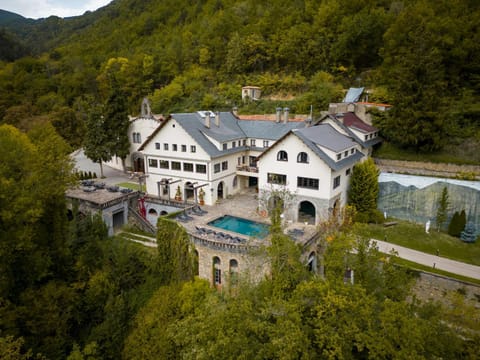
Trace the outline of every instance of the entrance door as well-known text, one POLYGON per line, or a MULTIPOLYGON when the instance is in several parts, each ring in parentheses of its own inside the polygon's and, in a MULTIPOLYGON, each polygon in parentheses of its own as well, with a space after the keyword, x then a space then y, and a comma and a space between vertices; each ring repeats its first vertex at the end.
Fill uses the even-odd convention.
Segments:
POLYGON ((223 199, 224 197, 224 185, 223 181, 219 183, 217 189, 217 198, 219 199, 223 199))
POLYGON ((194 191, 193 184, 191 182, 187 182, 184 187, 185 191, 185 196, 187 200, 189 199, 193 199, 194 197, 194 191))
POLYGON ((145 172, 144 159, 142 158, 136 158, 134 161, 134 172, 140 172, 144 173, 145 172))
POLYGON ((118 212, 113 214, 113 226, 114 232, 115 232, 121 229, 124 224, 124 212, 122 211, 118 212))

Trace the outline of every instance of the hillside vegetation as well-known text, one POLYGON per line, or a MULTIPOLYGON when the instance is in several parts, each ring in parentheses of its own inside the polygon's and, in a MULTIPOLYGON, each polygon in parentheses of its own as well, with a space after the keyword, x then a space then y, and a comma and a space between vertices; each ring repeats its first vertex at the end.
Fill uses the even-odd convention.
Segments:
POLYGON ((342 100, 343 89, 353 86, 367 86, 371 91, 370 100, 394 104, 389 114, 375 117, 383 136, 399 147, 422 151, 436 151, 452 143, 458 147, 466 137, 478 143, 480 52, 478 24, 480 6, 477 1, 417 0, 393 1, 342 0, 246 1, 222 0, 186 1, 117 0, 95 12, 76 17, 63 19, 52 17, 35 21, 15 18, 15 22, 0 22, 24 44, 34 56, 0 64, 0 119, 23 129, 47 118, 72 145, 77 146, 82 142, 84 123, 93 102, 104 101, 113 76, 127 94, 129 113, 137 114, 142 97, 149 95, 155 112, 192 111, 201 109, 224 110, 237 106, 244 112, 273 112, 276 106, 288 105, 294 113, 308 113, 312 104, 315 114, 326 109, 329 102, 342 100), (272 97, 289 100, 264 100, 248 104, 241 104, 240 91, 242 85, 260 85, 265 99, 272 97))

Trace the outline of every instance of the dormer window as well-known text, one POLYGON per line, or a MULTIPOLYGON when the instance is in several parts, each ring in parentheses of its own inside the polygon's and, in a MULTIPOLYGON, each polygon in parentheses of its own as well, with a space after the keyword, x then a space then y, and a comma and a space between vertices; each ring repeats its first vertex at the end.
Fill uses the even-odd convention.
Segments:
POLYGON ((286 151, 285 151, 282 150, 277 153, 277 160, 280 161, 288 161, 288 155, 286 151))
POLYGON ((227 150, 228 145, 229 144, 225 143, 223 145, 223 150, 227 150))
POLYGON ((355 150, 356 149, 351 149, 351 154, 354 154, 355 150))
POLYGON ((269 144, 269 141, 268 140, 264 140, 263 142, 263 146, 264 148, 268 148, 269 144))
POLYGON ((341 159, 342 155, 343 154, 337 154, 337 158, 336 156, 337 160, 337 161, 341 159))
POLYGON ((344 157, 347 157, 349 153, 348 150, 344 152, 344 157))

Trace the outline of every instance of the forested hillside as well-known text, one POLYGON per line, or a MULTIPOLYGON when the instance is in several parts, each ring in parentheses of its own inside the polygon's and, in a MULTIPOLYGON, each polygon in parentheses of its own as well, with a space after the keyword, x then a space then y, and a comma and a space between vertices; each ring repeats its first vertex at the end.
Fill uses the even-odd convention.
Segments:
POLYGON ((316 113, 326 109, 328 102, 342 99, 342 90, 352 86, 367 86, 371 91, 370 100, 391 103, 395 107, 386 117, 376 120, 384 136, 395 144, 412 149, 434 151, 454 140, 478 137, 480 53, 479 2, 469 0, 406 0, 402 1, 332 0, 258 1, 211 0, 197 1, 173 0, 154 1, 118 0, 97 11, 78 17, 63 19, 52 17, 17 27, 16 34, 34 54, 41 50, 41 55, 0 64, 0 118, 23 129, 41 116, 47 116, 63 136, 76 147, 81 143, 84 120, 93 100, 103 101, 107 92, 106 79, 114 75, 128 95, 130 112, 136 115, 142 96, 150 96, 155 112, 192 111, 201 108, 230 109, 237 104, 245 112, 270 112, 278 105, 287 104, 294 113, 307 113, 312 105, 316 113), (240 87, 245 84, 262 86, 264 100, 248 105, 240 104, 240 87))
POLYGON ((480 7, 479 1, 439 0, 373 1, 367 0, 203 0, 118 0, 106 7, 80 17, 31 20, 9 15, 2 18, 0 82, 0 358, 5 359, 297 359, 341 358, 346 359, 473 359, 479 356, 479 310, 463 302, 461 288, 448 309, 436 303, 419 303, 411 293, 412 276, 396 263, 395 257, 382 254, 356 235, 347 210, 341 219, 322 224, 317 246, 323 255, 324 277, 307 271, 300 259, 300 248, 281 231, 280 210, 272 214, 272 246, 255 252, 271 265, 271 274, 254 285, 240 276, 219 292, 203 280, 194 279, 195 261, 185 231, 166 219, 158 235, 159 250, 154 252, 117 238, 108 238, 102 219, 81 216, 74 207, 68 213, 64 190, 73 183, 70 150, 84 145, 85 128, 106 113, 111 123, 126 110, 137 115, 142 97, 149 96, 156 112, 232 109, 236 105, 244 112, 273 112, 277 105, 288 105, 293 113, 326 110, 329 102, 342 100, 343 90, 351 86, 368 86, 373 101, 390 102, 394 110, 375 118, 383 134, 394 144, 419 151, 434 151, 450 144, 479 143, 480 39, 479 31, 480 7), (263 101, 242 104, 240 90, 243 85, 262 86, 263 101), (343 282, 346 264, 355 269, 355 284, 343 282))

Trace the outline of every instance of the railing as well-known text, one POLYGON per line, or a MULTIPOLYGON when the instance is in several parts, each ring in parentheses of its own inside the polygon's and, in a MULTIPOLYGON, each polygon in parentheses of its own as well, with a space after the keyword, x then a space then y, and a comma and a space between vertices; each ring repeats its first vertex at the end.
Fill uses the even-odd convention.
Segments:
POLYGON ((258 173, 258 168, 256 167, 244 165, 240 165, 239 167, 238 165, 236 169, 239 171, 243 171, 247 172, 258 173))
POLYGON ((226 251, 240 253, 246 253, 249 245, 245 244, 237 244, 229 243, 222 241, 214 240, 205 236, 200 235, 192 233, 190 233, 190 237, 191 236, 195 244, 207 247, 213 249, 226 251))
POLYGON ((140 224, 138 225, 142 227, 142 230, 146 231, 154 235, 155 235, 157 230, 156 229, 153 225, 139 214, 138 211, 131 206, 129 206, 129 216, 131 216, 140 224))

